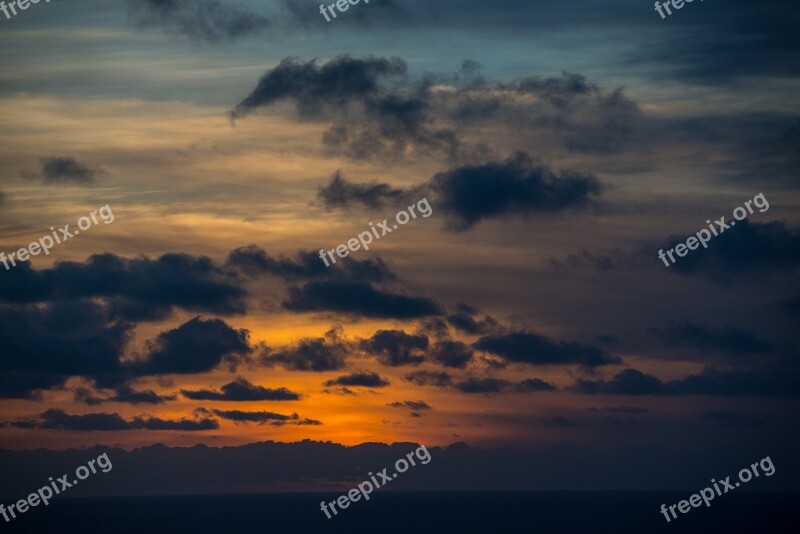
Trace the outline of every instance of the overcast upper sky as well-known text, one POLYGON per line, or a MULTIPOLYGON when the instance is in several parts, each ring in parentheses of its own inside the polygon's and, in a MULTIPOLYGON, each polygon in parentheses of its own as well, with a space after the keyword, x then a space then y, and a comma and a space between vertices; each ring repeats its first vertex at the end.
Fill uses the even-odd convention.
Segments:
POLYGON ((688 458, 714 450, 724 440, 750 460, 796 453, 800 392, 800 222, 798 186, 800 126, 798 8, 790 1, 692 2, 662 20, 649 1, 523 0, 372 0, 325 22, 315 1, 55 0, 0 19, 0 249, 7 255, 107 204, 109 218, 0 275, 0 447, 14 449, 112 445, 129 449, 151 443, 233 445, 258 441, 415 442, 441 446, 460 441, 479 446, 570 444, 599 455, 622 444, 643 446, 653 466, 672 453, 688 458), (425 198, 431 210, 327 268, 318 255, 393 217, 425 198), (748 217, 667 268, 657 254, 674 246, 758 196, 748 217))

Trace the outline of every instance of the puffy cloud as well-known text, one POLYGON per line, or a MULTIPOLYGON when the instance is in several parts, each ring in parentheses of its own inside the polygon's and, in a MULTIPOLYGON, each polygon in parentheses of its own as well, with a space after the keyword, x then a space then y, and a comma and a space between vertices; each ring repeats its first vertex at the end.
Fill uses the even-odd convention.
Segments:
POLYGON ((491 335, 482 337, 474 344, 475 348, 501 357, 511 362, 536 365, 576 364, 586 367, 595 367, 622 363, 620 358, 612 355, 597 347, 579 344, 574 342, 556 341, 551 340, 544 336, 531 332, 512 332, 505 334, 491 335))
POLYGON ((379 374, 372 372, 355 372, 348 375, 339 376, 335 379, 329 380, 325 382, 325 386, 329 386, 374 387, 385 387, 391 384, 389 381, 382 378, 379 374))
POLYGON ((237 401, 281 401, 300 400, 300 395, 283 387, 276 389, 255 385, 243 378, 239 377, 233 381, 220 387, 221 391, 209 390, 181 390, 181 394, 185 397, 194 400, 237 401))

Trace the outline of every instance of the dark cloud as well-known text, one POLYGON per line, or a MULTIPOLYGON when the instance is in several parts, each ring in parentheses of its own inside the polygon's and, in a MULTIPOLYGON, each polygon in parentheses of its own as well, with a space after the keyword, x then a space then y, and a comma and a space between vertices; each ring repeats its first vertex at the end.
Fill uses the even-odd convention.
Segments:
POLYGON ((213 42, 257 35, 271 27, 271 21, 265 16, 238 8, 216 0, 127 0, 129 18, 135 26, 142 28, 157 27, 169 32, 175 32, 191 39, 213 42))
POLYGON ((40 167, 40 173, 23 172, 23 177, 30 179, 41 179, 45 185, 73 185, 90 186, 95 184, 96 178, 108 174, 103 168, 94 168, 82 163, 71 157, 45 157, 39 159, 40 167))
POLYGON ((800 71, 799 48, 795 30, 800 20, 791 0, 768 0, 759 4, 753 4, 743 0, 735 0, 726 4, 725 10, 715 14, 699 13, 693 24, 692 30, 675 34, 666 33, 644 41, 623 55, 624 64, 632 68, 641 68, 645 63, 662 67, 650 72, 660 80, 667 78, 673 81, 712 86, 736 83, 746 79, 759 79, 795 76, 800 71), (754 20, 758 20, 760 24, 749 24, 754 20))
POLYGON ((774 397, 796 397, 800 392, 795 385, 800 377, 800 370, 794 360, 757 370, 733 369, 721 369, 711 366, 706 366, 701 373, 664 383, 656 377, 634 369, 627 369, 617 374, 610 381, 578 379, 571 389, 578 393, 640 396, 689 395, 774 397))
POLYGON ((268 366, 280 364, 290 370, 301 371, 313 371, 317 372, 343 369, 346 365, 345 358, 352 346, 341 338, 341 332, 339 328, 333 328, 327 332, 323 338, 308 338, 302 339, 293 345, 279 350, 265 349, 260 358, 261 363, 268 366))
POLYGON ((282 304, 288 310, 298 312, 339 312, 367 317, 405 319, 441 314, 440 307, 429 298, 408 296, 375 288, 368 283, 331 281, 309 282, 300 288, 290 288, 289 299, 282 304))
POLYGON ((535 333, 529 332, 514 332, 506 334, 483 336, 473 345, 478 349, 501 357, 511 362, 535 365, 576 364, 586 367, 595 367, 622 363, 620 358, 612 355, 597 347, 579 344, 574 342, 554 341, 535 333))
POLYGON ((587 394, 633 395, 667 395, 669 392, 668 388, 656 377, 649 375, 635 369, 625 369, 614 376, 610 381, 598 380, 590 380, 578 379, 572 389, 577 392, 587 394))
POLYGON ((261 107, 269 106, 280 100, 294 100, 301 114, 308 116, 318 114, 326 106, 345 107, 349 102, 380 94, 378 79, 406 74, 406 63, 398 58, 375 58, 359 59, 344 55, 333 59, 323 65, 319 66, 315 60, 303 62, 293 58, 286 58, 277 66, 264 74, 253 91, 238 104, 231 113, 232 119, 241 118, 261 107))
POLYGON ((555 173, 547 167, 535 161, 525 153, 518 153, 506 161, 458 167, 436 174, 431 181, 431 187, 437 194, 436 206, 450 217, 449 225, 454 229, 465 231, 483 219, 515 214, 551 213, 572 209, 581 209, 591 204, 593 196, 599 195, 604 188, 594 176, 574 171, 563 170, 555 173))
MULTIPOLYGON (((700 248, 681 258, 667 269, 671 272, 683 275, 703 274, 712 280, 720 282, 730 282, 733 277, 743 275, 765 275, 775 271, 794 272, 800 267, 800 229, 790 229, 783 221, 775 221, 764 223, 753 223, 746 219, 713 238, 706 249, 700 248)), ((655 250, 662 248, 666 251, 686 241, 687 236, 671 236, 664 243, 657 246, 655 250)), ((726 224, 730 224, 730 219, 726 217, 726 224)))
POLYGON ((126 311, 134 312, 133 320, 150 316, 160 318, 174 306, 191 311, 214 313, 223 315, 244 313, 246 292, 235 275, 219 267, 208 257, 196 257, 185 254, 165 254, 154 260, 147 257, 128 259, 107 253, 90 256, 85 263, 71 262, 60 262, 50 269, 34 270, 29 263, 22 263, 0 278, 0 301, 13 302, 38 302, 55 300, 103 297, 108 299, 116 314, 124 318, 126 311))
POLYGON ((453 380, 453 376, 445 372, 417 371, 406 374, 403 379, 405 380, 421 386, 431 386, 444 387, 449 386, 453 380))
POLYGON ((536 378, 522 380, 514 385, 515 390, 521 392, 555 391, 556 387, 552 384, 543 380, 536 378))
MULTIPOLYGON (((143 404, 161 404, 176 399, 176 395, 160 395, 151 390, 133 390, 129 385, 122 385, 117 388, 115 394, 107 399, 109 401, 132 404, 132 405, 143 404)), ((87 404, 93 404, 90 400, 87 404)))
POLYGON ((121 371, 120 359, 132 335, 132 323, 110 322, 102 306, 88 301, 76 303, 58 302, 42 306, 24 305, 10 306, 0 305, 0 339, 4 356, 0 362, 0 396, 16 398, 37 398, 40 394, 37 390, 59 386, 70 376, 81 375, 94 378, 104 375, 118 375, 121 371))
POLYGON ((276 389, 255 385, 240 377, 221 387, 221 391, 209 390, 181 390, 181 394, 185 397, 194 400, 237 401, 281 401, 300 400, 300 395, 283 387, 276 389))
POLYGON ((249 335, 247 330, 236 330, 220 319, 204 320, 197 316, 176 328, 159 334, 155 340, 149 342, 146 360, 135 364, 134 371, 138 374, 159 374, 178 373, 185 374, 209 371, 227 359, 245 356, 251 351, 248 341, 249 335))
POLYGON ((425 360, 424 350, 428 348, 429 341, 426 336, 418 335, 411 335, 399 330, 379 330, 369 339, 361 343, 362 348, 371 354, 376 356, 379 362, 388 366, 418 365, 425 360))
POLYGON ((438 341, 432 348, 430 352, 430 356, 431 360, 435 361, 446 367, 459 368, 464 368, 473 359, 474 355, 473 351, 468 346, 463 343, 455 341, 446 341, 438 341))
POLYGON ((335 379, 329 380, 325 382, 325 386, 333 386, 370 387, 385 387, 391 384, 389 381, 384 379, 374 372, 355 372, 348 375, 339 376, 335 379))
POLYGON ((489 378, 469 378, 461 382, 455 384, 456 389, 464 393, 497 393, 503 391, 512 385, 508 380, 489 378))
POLYGON ((703 351, 718 351, 733 355, 754 354, 764 354, 773 352, 774 348, 770 343, 744 330, 737 328, 727 328, 719 330, 687 321, 676 323, 669 323, 662 329, 653 329, 654 333, 663 339, 668 347, 692 348, 703 351))
POLYGON ((350 182, 342 177, 341 173, 338 169, 332 176, 329 184, 320 187, 317 194, 317 199, 321 201, 326 208, 346 208, 354 205, 361 204, 369 208, 378 209, 405 199, 408 195, 404 190, 391 188, 388 184, 377 183, 359 184, 350 182))
POLYGON ((389 406, 399 408, 408 408, 414 410, 428 410, 432 409, 428 404, 423 401, 407 401, 402 401, 393 402, 386 405, 389 406))
POLYGON ((152 417, 136 417, 129 421, 115 413, 98 413, 78 415, 70 415, 59 409, 49 409, 42 413, 35 419, 14 421, 10 425, 22 428, 32 428, 86 432, 91 431, 113 431, 138 429, 149 430, 168 430, 197 431, 217 429, 219 426, 216 420, 208 419, 191 420, 187 419, 175 420, 168 420, 152 417))
POLYGON ((238 423, 243 422, 255 422, 261 425, 268 423, 274 426, 282 426, 287 424, 302 425, 322 425, 322 422, 316 420, 300 418, 296 413, 289 416, 272 412, 262 411, 255 412, 234 410, 227 411, 219 410, 213 410, 213 413, 222 418, 234 421, 238 423))
POLYGON ((234 249, 229 255, 227 261, 228 266, 249 276, 272 275, 291 281, 309 279, 340 279, 367 282, 380 282, 393 280, 397 277, 386 265, 381 258, 359 260, 351 258, 346 262, 339 264, 334 268, 327 267, 319 258, 319 254, 300 250, 295 259, 282 257, 277 259, 272 258, 262 249, 254 244, 234 249))

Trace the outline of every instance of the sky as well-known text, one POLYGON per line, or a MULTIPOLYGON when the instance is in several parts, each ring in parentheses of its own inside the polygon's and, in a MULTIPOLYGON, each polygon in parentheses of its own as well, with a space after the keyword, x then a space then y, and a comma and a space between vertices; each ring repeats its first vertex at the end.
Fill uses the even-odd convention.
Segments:
POLYGON ((0 19, 0 246, 6 257, 41 239, 51 247, 0 271, 0 449, 46 448, 223 445, 311 440, 344 444, 411 442, 441 447, 460 442, 484 448, 573 446, 585 462, 616 457, 620 447, 637 449, 644 473, 672 457, 687 465, 720 453, 734 462, 771 458, 798 473, 800 262, 799 210, 800 72, 797 6, 789 1, 692 2, 662 19, 651 2, 380 0, 352 5, 328 22, 309 1, 53 0, 0 19), (708 242, 681 255, 658 257, 701 234, 708 242), (360 235, 373 241, 342 258, 335 249, 360 235), (406 225, 394 216, 416 208, 406 225))

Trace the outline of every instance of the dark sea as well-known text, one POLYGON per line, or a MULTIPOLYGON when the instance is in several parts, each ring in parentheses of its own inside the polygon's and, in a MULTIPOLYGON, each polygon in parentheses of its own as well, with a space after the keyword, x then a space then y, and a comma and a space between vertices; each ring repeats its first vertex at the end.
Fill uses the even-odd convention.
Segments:
POLYGON ((80 534, 277 533, 407 533, 414 534, 437 533, 636 533, 715 533, 794 534, 800 532, 797 493, 745 492, 728 495, 714 500, 710 508, 696 508, 667 523, 659 510, 662 503, 672 504, 688 497, 687 493, 641 492, 465 492, 409 493, 376 492, 369 501, 359 500, 329 520, 320 510, 320 500, 332 501, 339 494, 312 493, 245 495, 56 499, 47 507, 37 506, 7 524, 0 516, 0 532, 80 534))

